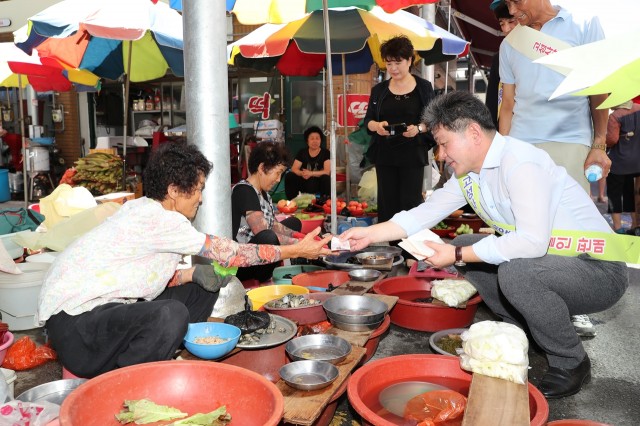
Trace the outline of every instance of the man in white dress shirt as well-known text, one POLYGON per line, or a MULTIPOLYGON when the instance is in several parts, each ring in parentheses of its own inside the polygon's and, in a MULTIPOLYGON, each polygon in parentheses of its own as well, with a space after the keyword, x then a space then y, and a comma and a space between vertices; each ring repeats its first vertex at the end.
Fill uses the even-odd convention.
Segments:
POLYGON ((550 368, 537 386, 547 398, 560 398, 577 393, 590 378, 590 361, 571 323, 570 315, 598 312, 609 308, 621 298, 628 285, 628 272, 624 262, 617 261, 632 242, 614 234, 588 195, 567 173, 565 169, 556 165, 547 153, 527 143, 497 133, 488 109, 470 93, 455 91, 437 98, 427 107, 422 121, 428 124, 447 163, 456 174, 420 206, 397 214, 389 221, 366 228, 352 228, 341 235, 341 239, 348 239, 354 251, 373 243, 404 238, 426 228, 430 228, 468 202, 485 222, 496 230, 497 235, 462 235, 449 244, 425 243, 435 251, 426 261, 439 268, 454 264, 467 280, 474 285, 489 308, 503 320, 523 328, 546 354, 550 368))

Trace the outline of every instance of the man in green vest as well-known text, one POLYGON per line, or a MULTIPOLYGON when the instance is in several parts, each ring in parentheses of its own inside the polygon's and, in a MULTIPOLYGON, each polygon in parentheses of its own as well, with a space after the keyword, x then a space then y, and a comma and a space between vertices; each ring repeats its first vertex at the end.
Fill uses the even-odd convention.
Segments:
POLYGON ((441 268, 454 264, 467 280, 474 285, 489 308, 504 321, 522 327, 546 354, 550 368, 537 386, 547 398, 559 398, 575 394, 591 379, 591 364, 579 336, 575 333, 570 316, 598 312, 610 308, 622 297, 629 283, 626 262, 640 263, 640 251, 635 237, 614 234, 589 196, 563 168, 556 165, 547 153, 525 142, 498 134, 489 112, 482 102, 468 92, 456 91, 436 98, 427 108, 422 121, 428 124, 446 162, 454 171, 454 176, 420 206, 397 214, 391 220, 366 228, 351 228, 339 237, 349 241, 352 250, 360 250, 372 243, 400 239, 432 227, 468 202, 482 219, 496 231, 496 235, 461 235, 450 244, 427 242, 426 262, 441 268))

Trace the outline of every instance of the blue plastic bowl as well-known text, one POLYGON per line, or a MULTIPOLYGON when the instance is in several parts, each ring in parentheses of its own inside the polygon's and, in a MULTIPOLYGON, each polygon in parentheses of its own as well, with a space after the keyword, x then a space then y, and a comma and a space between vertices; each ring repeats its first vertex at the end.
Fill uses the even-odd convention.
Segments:
POLYGON ((292 278, 285 278, 286 275, 294 276, 299 274, 309 272, 326 269, 320 266, 312 265, 292 265, 290 266, 283 266, 275 268, 272 275, 272 279, 273 283, 278 285, 287 284, 292 284, 292 278))
POLYGON ((237 344, 242 331, 238 327, 224 323, 202 322, 200 323, 192 323, 188 325, 187 333, 184 339, 184 343, 187 350, 192 354, 202 359, 210 360, 219 358, 227 354, 234 349, 237 344), (194 342, 195 339, 201 337, 214 337, 227 338, 227 341, 217 344, 199 344, 194 342))

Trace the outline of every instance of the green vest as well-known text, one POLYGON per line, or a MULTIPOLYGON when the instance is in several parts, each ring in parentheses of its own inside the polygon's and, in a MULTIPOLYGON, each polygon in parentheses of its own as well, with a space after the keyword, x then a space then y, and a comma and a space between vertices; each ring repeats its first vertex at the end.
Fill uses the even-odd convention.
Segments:
MULTIPOLYGON (((559 230, 553 229, 551 235, 547 254, 566 256, 577 256, 585 252, 596 259, 611 261, 622 261, 634 264, 640 264, 640 239, 634 236, 623 235, 611 233, 593 231, 559 230)), ((490 219, 481 206, 480 199, 480 187, 467 174, 457 179, 463 193, 469 204, 482 220, 500 234, 506 234, 516 230, 515 226, 494 221, 490 219)))

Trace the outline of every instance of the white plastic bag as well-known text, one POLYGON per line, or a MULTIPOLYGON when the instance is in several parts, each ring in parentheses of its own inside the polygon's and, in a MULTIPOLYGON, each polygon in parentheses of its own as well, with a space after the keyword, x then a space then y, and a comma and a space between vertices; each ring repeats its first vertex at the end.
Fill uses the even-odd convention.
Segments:
POLYGON ((473 285, 468 280, 450 279, 445 279, 443 280, 436 280, 432 281, 431 297, 432 297, 441 301, 451 307, 456 307, 470 299, 477 291, 473 285))
POLYGON ((359 183, 358 196, 361 200, 369 200, 372 204, 377 204, 377 180, 376 169, 372 167, 372 169, 365 172, 362 176, 359 183))
POLYGON ((220 289, 218 298, 215 303, 210 317, 225 318, 230 315, 243 311, 245 308, 245 298, 246 290, 239 279, 234 277, 226 286, 220 289))
POLYGON ((460 336, 463 342, 460 357, 460 364, 463 369, 488 376, 500 378, 521 384, 525 383, 527 379, 528 363, 528 341, 525 332, 514 325, 502 322, 490 321, 483 321, 474 324, 460 336))
POLYGON ((60 406, 46 401, 41 401, 37 403, 26 402, 14 400, 0 405, 0 426, 44 426, 59 416, 60 406))

